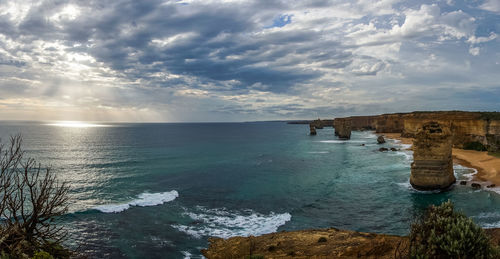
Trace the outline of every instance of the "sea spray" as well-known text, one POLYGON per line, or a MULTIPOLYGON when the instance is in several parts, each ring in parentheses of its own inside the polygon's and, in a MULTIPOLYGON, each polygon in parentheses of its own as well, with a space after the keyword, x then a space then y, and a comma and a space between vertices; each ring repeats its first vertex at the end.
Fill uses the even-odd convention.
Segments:
POLYGON ((235 236, 242 236, 259 235, 276 232, 280 226, 291 220, 291 216, 288 212, 280 214, 272 212, 266 215, 249 210, 241 211, 230 211, 224 208, 218 209, 208 209, 201 207, 197 207, 197 212, 185 212, 184 215, 189 217, 197 224, 189 225, 171 225, 176 229, 197 238, 214 236, 223 238, 227 238, 235 236))
POLYGON ((105 213, 116 213, 121 212, 128 209, 133 206, 138 206, 143 207, 160 205, 161 204, 175 200, 179 195, 176 189, 168 192, 154 193, 141 193, 138 198, 128 202, 123 203, 99 205, 93 208, 105 213))

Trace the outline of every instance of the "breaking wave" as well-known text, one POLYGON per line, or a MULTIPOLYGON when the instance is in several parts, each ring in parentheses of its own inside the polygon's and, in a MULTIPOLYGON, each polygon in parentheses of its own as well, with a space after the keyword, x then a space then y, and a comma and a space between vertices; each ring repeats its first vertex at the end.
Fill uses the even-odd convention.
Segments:
POLYGON ((366 141, 358 140, 321 140, 323 141, 319 141, 317 142, 324 143, 329 143, 340 144, 357 143, 366 143, 366 141))
POLYGON ((160 205, 161 204, 175 200, 179 195, 176 189, 168 192, 154 193, 143 193, 138 196, 138 198, 128 202, 123 203, 99 205, 93 208, 104 213, 116 213, 121 212, 128 209, 133 206, 138 206, 143 207, 160 205))
POLYGON ((443 191, 441 190, 434 190, 426 191, 418 190, 414 188, 413 187, 410 183, 409 179, 407 182, 399 183, 395 183, 398 185, 406 189, 407 189, 411 192, 419 193, 424 194, 428 194, 439 193, 443 191))
POLYGON ((291 220, 291 216, 288 212, 280 214, 272 212, 267 215, 258 213, 251 210, 247 210, 238 212, 233 212, 229 211, 224 208, 220 209, 208 209, 201 207, 197 207, 198 212, 187 212, 183 214, 195 221, 189 225, 172 225, 175 229, 197 238, 212 236, 226 238, 237 236, 245 236, 266 234, 276 232, 280 226, 291 220))

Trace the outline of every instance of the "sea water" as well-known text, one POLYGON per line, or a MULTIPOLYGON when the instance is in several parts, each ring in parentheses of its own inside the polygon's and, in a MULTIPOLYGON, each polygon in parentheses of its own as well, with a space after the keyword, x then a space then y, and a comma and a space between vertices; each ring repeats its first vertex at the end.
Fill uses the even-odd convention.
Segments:
MULTIPOLYGON (((50 165, 60 178, 71 183, 70 212, 57 220, 67 228, 70 238, 66 243, 93 258, 201 258, 200 250, 208 246, 207 239, 212 236, 225 238, 236 236, 259 235, 278 231, 333 227, 352 230, 403 235, 408 233, 410 223, 427 205, 440 203, 449 199, 462 211, 484 227, 500 227, 500 195, 497 189, 473 189, 469 186, 456 185, 448 192, 420 192, 413 189, 409 183, 411 155, 406 146, 392 140, 378 146, 374 132, 353 132, 351 141, 337 140, 331 127, 318 130, 318 136, 308 136, 309 125, 290 125, 283 122, 151 124, 112 124, 100 123, 94 127, 78 127, 42 122, 0 122, 0 135, 4 143, 10 135, 22 133, 27 154, 45 165, 50 165), (379 147, 395 147, 400 151, 378 152, 379 147)), ((455 174, 459 180, 472 178, 473 170, 455 164, 455 174)))

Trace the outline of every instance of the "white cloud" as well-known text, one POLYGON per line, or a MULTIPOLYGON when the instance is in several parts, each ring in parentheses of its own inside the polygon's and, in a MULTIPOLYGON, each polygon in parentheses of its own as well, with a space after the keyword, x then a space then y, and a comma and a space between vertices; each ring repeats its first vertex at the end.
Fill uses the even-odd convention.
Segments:
POLYGON ((469 53, 474 56, 476 56, 480 54, 480 48, 478 47, 473 47, 469 48, 469 53))
POLYGON ((496 0, 486 0, 478 7, 484 10, 500 13, 500 1, 496 0))

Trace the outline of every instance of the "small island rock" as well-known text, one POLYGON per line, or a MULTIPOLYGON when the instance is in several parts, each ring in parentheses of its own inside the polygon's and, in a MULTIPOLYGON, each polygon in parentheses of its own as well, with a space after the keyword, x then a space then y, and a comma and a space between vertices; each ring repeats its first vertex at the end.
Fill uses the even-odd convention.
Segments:
POLYGON ((473 183, 472 182, 471 187, 476 188, 481 188, 481 185, 477 183, 473 183))

